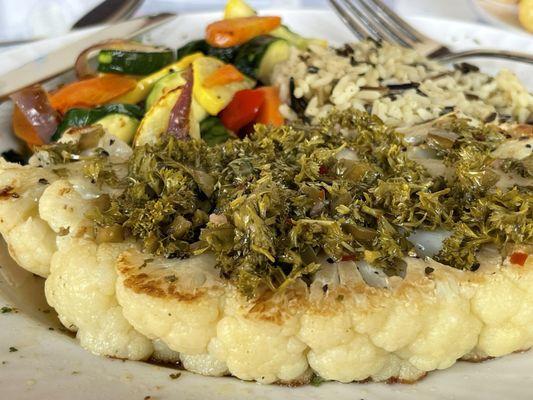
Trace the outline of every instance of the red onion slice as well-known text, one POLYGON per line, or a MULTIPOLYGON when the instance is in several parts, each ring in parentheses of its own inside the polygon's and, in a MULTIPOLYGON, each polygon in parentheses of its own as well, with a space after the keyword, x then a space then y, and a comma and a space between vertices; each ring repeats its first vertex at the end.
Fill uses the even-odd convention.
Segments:
POLYGON ((21 90, 9 96, 22 113, 44 143, 49 143, 58 126, 59 118, 57 112, 50 104, 46 91, 39 85, 35 85, 21 90))
POLYGON ((190 138, 189 132, 190 126, 190 118, 192 98, 193 78, 192 68, 190 65, 184 73, 186 82, 182 87, 181 93, 171 111, 167 132, 182 140, 186 140, 190 138))

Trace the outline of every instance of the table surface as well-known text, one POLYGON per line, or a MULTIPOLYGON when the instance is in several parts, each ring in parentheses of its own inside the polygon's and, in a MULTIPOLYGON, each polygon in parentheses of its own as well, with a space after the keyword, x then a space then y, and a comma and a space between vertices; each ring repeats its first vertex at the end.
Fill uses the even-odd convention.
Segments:
MULTIPOLYGON (((101 0, 16 0, 0 0, 0 41, 23 39, 35 37, 46 37, 60 35, 68 31, 71 25, 101 0)), ((405 15, 420 16, 438 16, 444 18, 474 22, 485 22, 476 10, 471 0, 387 0, 387 3, 400 13, 405 15)), ((146 0, 135 15, 143 15, 165 11, 181 13, 221 10, 225 4, 226 0, 146 0)), ((249 0, 253 6, 260 9, 277 8, 313 8, 328 7, 328 0, 249 0)))

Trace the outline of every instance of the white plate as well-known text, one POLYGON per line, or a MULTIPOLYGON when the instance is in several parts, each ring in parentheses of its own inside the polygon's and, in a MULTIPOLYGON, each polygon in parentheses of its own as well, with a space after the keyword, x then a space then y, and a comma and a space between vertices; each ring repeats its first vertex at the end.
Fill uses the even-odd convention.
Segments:
MULTIPOLYGON (((148 395, 155 399, 177 398, 182 399, 280 399, 284 398, 353 400, 406 399, 531 399, 533 391, 533 353, 516 354, 499 359, 478 364, 459 362, 448 370, 434 372, 416 385, 387 385, 382 383, 352 384, 327 383, 317 388, 311 386, 293 389, 242 382, 232 378, 207 378, 184 372, 178 380, 172 380, 169 376, 174 370, 138 362, 125 362, 94 356, 84 351, 72 338, 58 330, 59 324, 44 302, 41 280, 21 270, 8 257, 5 248, 0 248, 0 307, 6 305, 18 307, 19 313, 0 314, 0 399, 141 399, 148 395), (19 350, 11 353, 8 347, 14 347, 19 350)), ((471 24, 425 18, 410 20, 430 36, 439 39, 456 48, 486 46, 533 52, 533 42, 529 36, 471 24)), ((331 12, 323 10, 281 11, 285 23, 296 31, 306 35, 326 37, 336 44, 353 39, 350 33, 331 12)), ((177 20, 151 33, 150 40, 174 47, 190 39, 201 37, 206 23, 217 18, 219 14, 181 15, 177 20)), ((34 45, 30 48, 9 51, 2 54, 3 61, 12 67, 27 59, 28 54, 40 54, 64 41, 69 37, 34 45)), ((489 71, 505 65, 520 73, 532 88, 531 66, 490 63, 484 65, 489 71)), ((0 128, 0 144, 6 146, 8 130, 0 128)), ((4 125, 10 122, 4 118, 4 125)))
POLYGON ((519 31, 526 32, 520 23, 518 16, 518 4, 506 3, 496 0, 472 0, 473 4, 481 14, 483 18, 489 22, 501 27, 519 31))

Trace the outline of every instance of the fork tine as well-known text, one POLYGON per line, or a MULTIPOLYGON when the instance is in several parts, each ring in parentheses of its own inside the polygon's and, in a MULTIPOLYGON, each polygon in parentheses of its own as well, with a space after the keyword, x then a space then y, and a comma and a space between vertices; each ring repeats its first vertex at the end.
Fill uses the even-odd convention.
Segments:
POLYGON ((380 35, 382 38, 391 42, 395 42, 403 46, 412 47, 416 44, 411 38, 411 37, 398 28, 395 24, 390 22, 384 15, 374 8, 369 5, 367 1, 363 0, 351 0, 352 3, 356 3, 352 6, 360 9, 361 18, 365 18, 380 35))
POLYGON ((375 13, 380 13, 382 17, 385 17, 399 29, 404 32, 413 40, 417 42, 427 42, 431 40, 414 28, 393 11, 380 0, 363 0, 369 3, 367 7, 375 6, 375 13))
POLYGON ((338 15, 345 25, 349 27, 352 32, 356 34, 359 39, 363 40, 369 37, 377 41, 379 38, 376 33, 370 30, 357 19, 347 10, 341 5, 342 0, 329 0, 330 4, 331 4, 338 15))
POLYGON ((371 33, 371 37, 375 39, 381 39, 383 38, 378 29, 376 29, 375 24, 365 16, 365 14, 350 0, 342 0, 347 11, 353 16, 354 20, 358 21, 362 25, 363 25, 366 30, 371 33))

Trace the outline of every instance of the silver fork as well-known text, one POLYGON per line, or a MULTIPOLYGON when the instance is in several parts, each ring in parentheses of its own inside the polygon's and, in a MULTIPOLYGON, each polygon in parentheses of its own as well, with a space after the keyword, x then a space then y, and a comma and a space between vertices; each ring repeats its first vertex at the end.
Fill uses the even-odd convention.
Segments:
POLYGON ((414 49, 427 57, 444 62, 449 62, 461 59, 477 57, 498 58, 529 63, 533 63, 533 55, 519 52, 493 49, 475 49, 463 51, 452 51, 446 46, 422 34, 410 25, 380 0, 328 0, 334 9, 345 24, 361 39, 369 38, 377 41, 384 40, 414 49))

